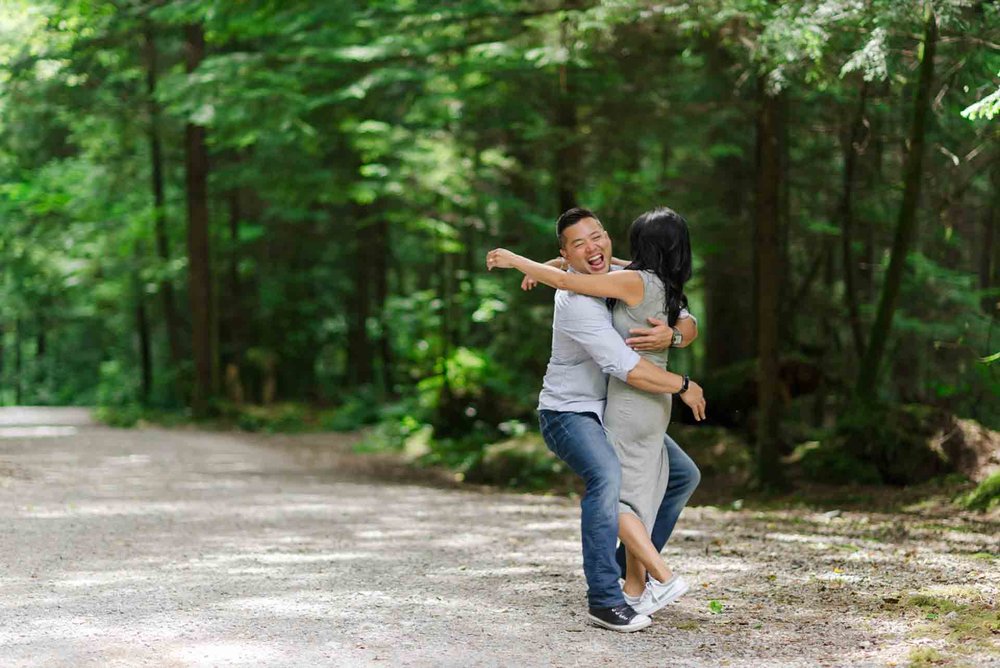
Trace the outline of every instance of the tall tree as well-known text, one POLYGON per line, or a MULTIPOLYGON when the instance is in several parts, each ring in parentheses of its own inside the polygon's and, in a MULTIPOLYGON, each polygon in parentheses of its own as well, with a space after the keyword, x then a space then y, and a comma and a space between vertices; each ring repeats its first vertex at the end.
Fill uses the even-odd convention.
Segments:
POLYGON ((923 163, 934 72, 934 60, 938 38, 937 20, 932 3, 926 2, 924 32, 921 48, 919 78, 914 100, 913 113, 904 173, 904 192, 899 212, 889 265, 882 289, 877 312, 869 337, 869 344, 862 361, 855 392, 862 397, 871 397, 876 394, 879 375, 897 304, 904 268, 917 231, 917 210, 923 178, 923 163))
POLYGON ((856 352, 859 358, 864 356, 865 346, 860 316, 856 280, 856 264, 853 251, 854 237, 854 203, 855 177, 858 155, 865 127, 865 116, 869 84, 866 80, 862 85, 855 113, 845 137, 843 150, 844 158, 842 194, 838 213, 841 220, 841 244, 844 285, 844 296, 849 316, 849 321, 856 352))
MULTIPOLYGON (((213 368, 217 361, 213 359, 212 275, 210 265, 208 192, 207 181, 209 168, 205 137, 205 128, 190 121, 185 126, 185 155, 188 226, 187 233, 189 289, 192 329, 192 348, 195 371, 192 399, 192 409, 196 415, 205 415, 208 411, 208 402, 213 393, 213 368)), ((193 73, 204 58, 205 47, 203 29, 199 24, 185 25, 185 60, 187 72, 193 73)))
MULTIPOLYGON (((163 165, 163 154, 160 136, 160 109, 156 99, 158 56, 154 23, 149 19, 145 19, 143 27, 143 40, 145 61, 148 126, 147 132, 150 151, 150 168, 154 213, 154 234, 156 251, 164 266, 168 265, 170 258, 170 252, 167 229, 163 165)), ((170 359, 175 369, 179 366, 182 358, 181 337, 181 325, 177 309, 173 281, 168 277, 164 277, 160 282, 159 288, 166 327, 170 359)))
POLYGON ((781 292, 782 260, 780 253, 779 226, 781 155, 780 139, 783 133, 780 124, 786 118, 782 111, 782 93, 769 94, 762 79, 758 84, 759 104, 757 123, 757 195, 755 211, 755 261, 757 320, 757 368, 758 424, 756 438, 756 475, 761 484, 768 487, 778 487, 784 484, 784 476, 780 464, 779 421, 781 393, 779 377, 780 296, 781 292))

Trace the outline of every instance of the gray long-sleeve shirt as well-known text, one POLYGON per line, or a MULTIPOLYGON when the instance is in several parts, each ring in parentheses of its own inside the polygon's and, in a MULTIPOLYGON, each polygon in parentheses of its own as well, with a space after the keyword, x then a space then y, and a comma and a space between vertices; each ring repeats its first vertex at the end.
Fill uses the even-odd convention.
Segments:
MULTIPOLYGON (((604 299, 558 289, 555 295, 551 356, 548 364, 539 398, 538 409, 566 412, 594 412, 602 422, 607 394, 607 373, 625 382, 628 374, 639 363, 640 355, 626 345, 613 326, 611 315, 604 299)), ((684 309, 678 317, 693 317, 684 309)))
POLYGON ((551 354, 539 399, 538 409, 568 412, 593 412, 602 420, 607 393, 607 373, 625 381, 629 372, 639 363, 640 355, 628 347, 613 327, 610 313, 605 300, 559 289, 556 291, 551 354))

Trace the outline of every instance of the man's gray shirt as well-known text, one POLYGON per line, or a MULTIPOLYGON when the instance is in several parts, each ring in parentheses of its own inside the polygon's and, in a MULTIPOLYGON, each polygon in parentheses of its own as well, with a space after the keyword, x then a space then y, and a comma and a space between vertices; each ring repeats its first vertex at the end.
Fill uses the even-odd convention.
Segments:
MULTIPOLYGON (((555 295, 551 357, 548 364, 539 398, 538 409, 565 412, 594 412, 602 422, 607 394, 607 373, 625 382, 629 373, 639 362, 640 355, 628 347, 613 326, 611 314, 604 299, 558 289, 555 295)), ((679 317, 693 317, 684 309, 679 317)))
POLYGON ((551 355, 543 381, 543 387, 539 397, 538 409, 567 412, 593 412, 602 420, 607 394, 607 373, 625 382, 629 372, 639 363, 640 356, 626 345, 612 325, 611 314, 604 299, 558 289, 555 295, 555 304, 551 355))

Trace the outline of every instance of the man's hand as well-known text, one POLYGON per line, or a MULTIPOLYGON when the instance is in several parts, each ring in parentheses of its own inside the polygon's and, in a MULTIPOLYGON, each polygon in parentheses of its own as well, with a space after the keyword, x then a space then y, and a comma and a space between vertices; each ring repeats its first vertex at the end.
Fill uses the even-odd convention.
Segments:
POLYGON ((700 385, 693 381, 689 381, 688 389, 684 393, 679 395, 682 401, 691 408, 697 422, 706 419, 706 407, 707 403, 704 397, 704 392, 700 385))
POLYGON ((525 275, 521 283, 521 290, 528 291, 533 289, 538 286, 538 282, 526 275, 525 275))
POLYGON ((653 326, 649 328, 635 328, 628 330, 631 336, 625 340, 626 344, 637 351, 659 351, 670 347, 674 330, 663 321, 655 318, 648 318, 648 322, 653 326))

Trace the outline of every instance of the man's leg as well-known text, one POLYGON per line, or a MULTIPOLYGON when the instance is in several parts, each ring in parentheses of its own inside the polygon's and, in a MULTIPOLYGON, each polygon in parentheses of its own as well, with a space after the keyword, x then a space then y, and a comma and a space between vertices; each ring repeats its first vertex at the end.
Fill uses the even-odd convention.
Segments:
POLYGON ((568 465, 585 482, 586 490, 581 502, 581 529, 584 571, 588 586, 588 600, 590 608, 608 608, 625 604, 618 580, 619 569, 615 562, 615 548, 618 530, 618 515, 621 475, 620 464, 602 426, 594 414, 550 411, 544 410, 539 412, 541 431, 548 448, 568 465))
MULTIPOLYGON (((700 482, 701 474, 695 463, 669 435, 665 435, 664 441, 669 463, 669 475, 668 486, 657 513, 651 535, 651 541, 658 552, 663 550, 673 531, 680 514, 700 482)), ((623 578, 626 571, 625 548, 621 544, 615 554, 623 578)))

